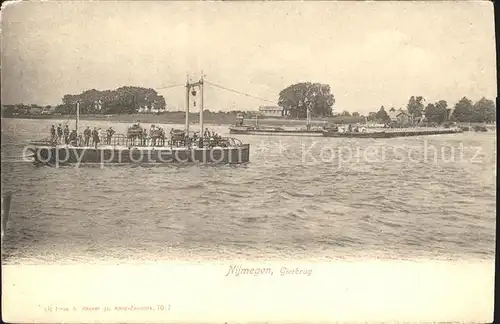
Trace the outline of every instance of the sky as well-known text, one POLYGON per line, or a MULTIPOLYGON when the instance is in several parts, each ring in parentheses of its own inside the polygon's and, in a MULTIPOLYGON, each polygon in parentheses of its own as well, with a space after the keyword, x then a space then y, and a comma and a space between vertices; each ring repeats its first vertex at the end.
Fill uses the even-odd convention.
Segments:
MULTIPOLYGON (((496 94, 496 72, 493 3, 487 2, 234 2, 134 1, 46 2, 11 3, 2 9, 2 104, 59 104, 64 94, 77 94, 89 89, 106 90, 126 85, 153 88, 166 98, 168 110, 184 110, 185 92, 183 86, 164 89, 160 87, 185 83, 188 73, 194 82, 199 79, 202 70, 207 81, 277 103, 280 90, 298 82, 319 82, 329 84, 335 97, 334 110, 364 113, 377 110, 382 104, 386 107, 405 107, 410 96, 424 96, 428 102, 447 100, 450 106, 464 96, 476 101, 484 96, 494 101, 496 94)), ((254 110, 273 103, 236 94, 205 84, 205 110, 254 110)))

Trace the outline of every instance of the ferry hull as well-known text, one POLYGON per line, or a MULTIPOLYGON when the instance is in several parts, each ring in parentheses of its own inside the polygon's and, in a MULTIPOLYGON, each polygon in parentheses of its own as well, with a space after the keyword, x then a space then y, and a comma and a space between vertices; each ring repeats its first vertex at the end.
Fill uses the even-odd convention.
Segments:
POLYGON ((268 129, 270 130, 263 129, 247 130, 230 128, 230 133, 233 134, 247 135, 280 136, 296 136, 315 137, 319 137, 323 136, 323 131, 319 130, 320 131, 312 131, 280 130, 276 130, 268 129))
POLYGON ((343 132, 345 133, 337 132, 329 132, 327 131, 323 132, 323 136, 327 137, 358 138, 391 138, 400 137, 419 136, 428 135, 451 134, 462 133, 462 130, 453 130, 449 129, 449 130, 420 131, 410 131, 378 132, 343 132))
POLYGON ((164 147, 154 148, 147 147, 117 148, 109 147, 105 148, 75 147, 35 147, 31 148, 36 162, 55 165, 62 164, 96 163, 103 164, 129 163, 136 164, 159 163, 192 163, 194 162, 214 164, 239 164, 249 162, 250 150, 249 144, 245 144, 240 146, 234 147, 196 148, 168 148, 164 147))

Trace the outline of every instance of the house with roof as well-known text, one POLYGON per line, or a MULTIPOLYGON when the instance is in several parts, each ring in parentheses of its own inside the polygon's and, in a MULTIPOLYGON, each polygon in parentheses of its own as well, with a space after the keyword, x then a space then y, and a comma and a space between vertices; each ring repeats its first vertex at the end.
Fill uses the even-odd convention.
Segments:
POLYGON ((43 109, 42 107, 30 107, 28 111, 30 113, 28 114, 35 115, 40 115, 42 113, 43 109))
POLYGON ((281 117, 283 113, 283 108, 278 106, 259 106, 259 111, 261 115, 271 117, 281 117))
POLYGON ((390 111, 387 113, 391 122, 393 122, 397 123, 401 125, 407 125, 413 123, 414 119, 414 118, 408 111, 401 109, 399 109, 395 111, 390 111))
POLYGON ((44 115, 50 115, 55 113, 55 107, 47 106, 46 107, 42 109, 41 114, 44 115))

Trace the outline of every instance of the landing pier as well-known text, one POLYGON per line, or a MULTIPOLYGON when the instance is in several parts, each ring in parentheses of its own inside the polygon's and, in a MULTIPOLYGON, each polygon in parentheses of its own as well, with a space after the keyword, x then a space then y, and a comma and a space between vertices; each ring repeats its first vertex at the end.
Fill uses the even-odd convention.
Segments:
POLYGON ((405 128, 397 129, 397 128, 382 130, 360 132, 350 131, 346 131, 342 132, 338 130, 327 130, 323 131, 323 136, 327 137, 346 138, 393 138, 402 137, 419 136, 430 135, 453 134, 462 133, 463 131, 459 128, 418 128, 405 128))

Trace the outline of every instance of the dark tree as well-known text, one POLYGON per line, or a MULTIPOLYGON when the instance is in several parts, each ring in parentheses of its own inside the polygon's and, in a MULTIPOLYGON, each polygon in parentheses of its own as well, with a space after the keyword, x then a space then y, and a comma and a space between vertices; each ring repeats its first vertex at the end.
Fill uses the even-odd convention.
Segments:
POLYGON ((307 115, 308 108, 312 117, 325 116, 333 116, 333 106, 335 102, 333 94, 331 94, 330 86, 325 84, 307 82, 292 85, 280 91, 278 104, 283 110, 283 115, 287 115, 298 118, 305 118, 307 115))
POLYGON ((461 122, 469 122, 472 120, 473 110, 473 106, 472 101, 465 97, 463 97, 460 101, 455 104, 454 110, 452 115, 452 119, 461 122))
POLYGON ((472 118, 471 118, 473 122, 492 122, 496 120, 496 111, 494 102, 483 97, 479 101, 474 104, 473 109, 472 118))
POLYGON ((408 104, 407 105, 407 110, 412 116, 417 117, 421 117, 423 113, 424 109, 424 104, 422 103, 426 100, 421 96, 412 96, 409 100, 408 104))
POLYGON ((430 122, 441 124, 445 121, 447 120, 449 112, 448 113, 447 105, 446 101, 442 100, 435 104, 429 103, 426 107, 424 111, 424 114, 427 120, 430 122))
POLYGON ((390 119, 386 111, 385 110, 384 106, 381 106, 381 107, 378 112, 377 112, 375 116, 377 120, 379 120, 383 122, 387 122, 390 119))

